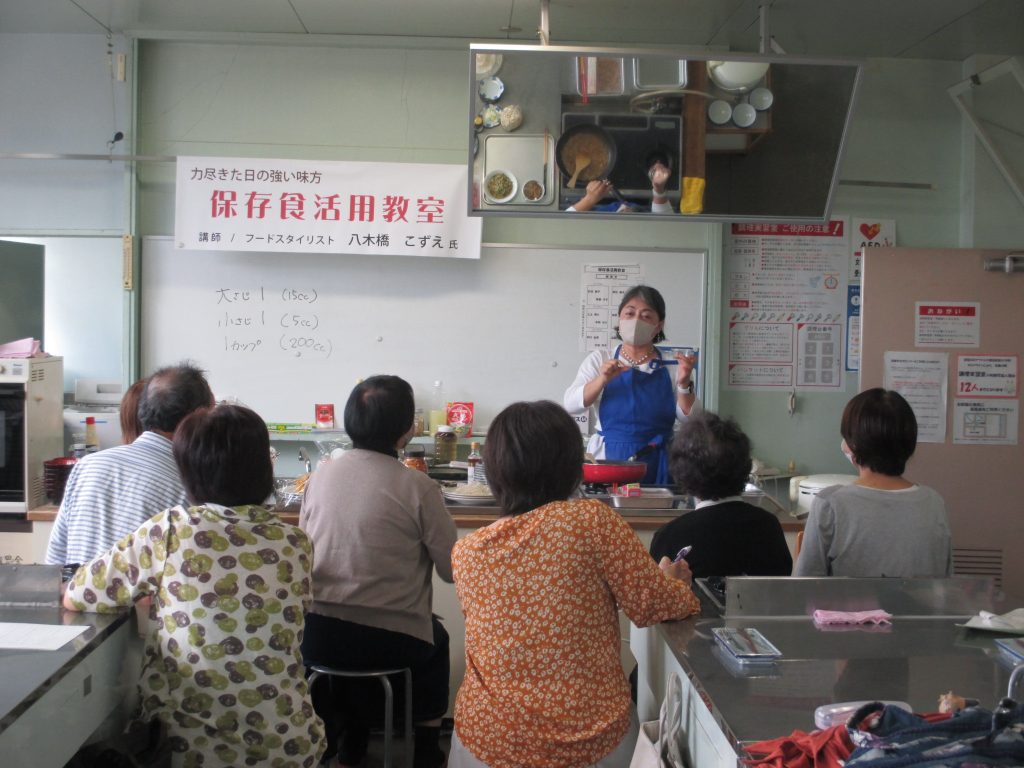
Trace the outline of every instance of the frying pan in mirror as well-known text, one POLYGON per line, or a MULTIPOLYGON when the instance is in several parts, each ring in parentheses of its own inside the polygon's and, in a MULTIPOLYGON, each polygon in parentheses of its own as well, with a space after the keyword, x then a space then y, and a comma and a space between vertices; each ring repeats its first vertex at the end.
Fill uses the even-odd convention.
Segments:
POLYGON ((577 181, 583 183, 608 177, 614 168, 617 156, 617 149, 614 140, 607 131, 597 125, 585 124, 570 127, 560 136, 556 145, 555 156, 559 169, 566 179, 570 178, 575 170, 576 159, 580 154, 589 157, 591 163, 579 173, 577 181))

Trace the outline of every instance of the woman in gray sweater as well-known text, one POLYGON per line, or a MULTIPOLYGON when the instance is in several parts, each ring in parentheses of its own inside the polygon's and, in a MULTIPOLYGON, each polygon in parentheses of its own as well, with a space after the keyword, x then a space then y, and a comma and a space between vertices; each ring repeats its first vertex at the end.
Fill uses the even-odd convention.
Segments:
POLYGON ((944 502, 936 491, 903 478, 904 467, 917 446, 917 423, 909 403, 895 391, 874 388, 856 395, 845 407, 841 422, 842 450, 859 473, 853 485, 828 487, 817 494, 806 524, 804 540, 794 571, 794 576, 917 577, 946 577, 952 575, 951 534, 944 502))

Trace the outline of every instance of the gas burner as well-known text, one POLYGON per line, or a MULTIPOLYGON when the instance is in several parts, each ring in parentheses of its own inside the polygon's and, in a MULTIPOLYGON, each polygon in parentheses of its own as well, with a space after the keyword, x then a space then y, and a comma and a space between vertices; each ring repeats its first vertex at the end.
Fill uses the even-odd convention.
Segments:
POLYGON ((607 496, 610 492, 611 488, 611 484, 595 483, 585 483, 582 487, 583 494, 587 496, 607 496))

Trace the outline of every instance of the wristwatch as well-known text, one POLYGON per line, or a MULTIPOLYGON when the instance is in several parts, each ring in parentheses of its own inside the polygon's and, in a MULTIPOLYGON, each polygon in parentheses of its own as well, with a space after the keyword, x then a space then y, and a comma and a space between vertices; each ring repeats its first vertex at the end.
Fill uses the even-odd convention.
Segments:
POLYGON ((692 380, 685 386, 678 382, 676 388, 678 393, 683 394, 694 394, 694 384, 692 380))

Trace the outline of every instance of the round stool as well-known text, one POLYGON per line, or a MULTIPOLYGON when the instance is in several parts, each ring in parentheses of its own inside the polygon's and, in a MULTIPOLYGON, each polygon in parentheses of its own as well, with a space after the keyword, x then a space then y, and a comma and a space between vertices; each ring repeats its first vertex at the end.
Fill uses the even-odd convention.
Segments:
POLYGON ((393 675, 403 675, 405 684, 404 727, 405 765, 409 768, 413 765, 412 682, 411 668, 380 669, 374 670, 341 670, 319 665, 311 665, 307 668, 312 671, 307 680, 310 691, 317 680, 324 675, 345 678, 377 678, 383 687, 385 696, 384 711, 384 749, 383 762, 384 768, 392 768, 392 746, 394 711, 394 702, 393 689, 390 678, 393 675))

